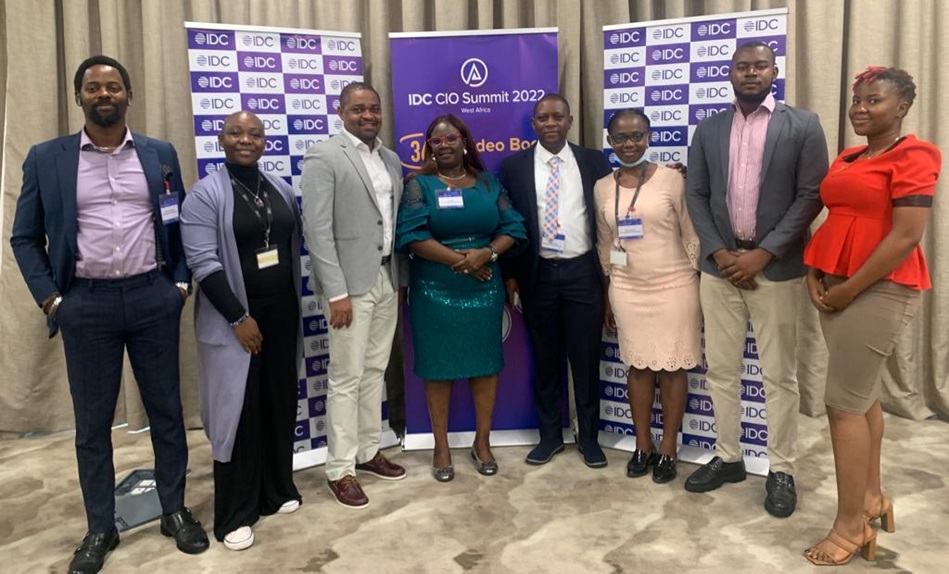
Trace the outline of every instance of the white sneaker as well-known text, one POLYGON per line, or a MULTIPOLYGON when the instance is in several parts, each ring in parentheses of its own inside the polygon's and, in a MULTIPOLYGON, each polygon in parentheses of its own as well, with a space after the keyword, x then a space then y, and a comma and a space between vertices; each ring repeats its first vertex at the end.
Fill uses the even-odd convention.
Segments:
POLYGON ((277 512, 279 514, 288 514, 292 513, 296 511, 300 508, 300 502, 294 499, 291 499, 281 505, 277 512))
POLYGON ((246 549, 253 545, 255 538, 251 527, 247 526, 243 526, 225 535, 223 543, 227 549, 237 551, 246 549))

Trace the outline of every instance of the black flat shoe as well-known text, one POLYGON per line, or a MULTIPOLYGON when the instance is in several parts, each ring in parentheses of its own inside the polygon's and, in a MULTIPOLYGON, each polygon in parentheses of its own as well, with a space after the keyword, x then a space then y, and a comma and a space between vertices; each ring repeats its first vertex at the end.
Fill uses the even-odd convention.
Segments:
POLYGON ((473 446, 470 452, 470 456, 474 463, 477 471, 479 473, 486 476, 492 476, 497 474, 499 469, 496 460, 488 461, 481 461, 478 457, 473 446))
POLYGON ((178 550, 187 554, 200 554, 209 548, 209 542, 207 536, 200 522, 195 519, 188 508, 183 508, 176 512, 162 515, 160 525, 161 534, 168 537, 174 537, 178 550))
POLYGON ((674 457, 667 455, 658 455, 654 463, 652 473, 652 478, 655 483, 666 483, 671 481, 677 476, 676 461, 674 457))
POLYGON ((633 478, 647 475, 649 466, 654 464, 656 456, 655 450, 645 451, 636 449, 631 459, 627 464, 626 471, 628 477, 633 478))
POLYGON ((117 530, 114 526, 108 533, 87 533, 81 544, 75 551, 67 572, 71 574, 96 574, 102 569, 105 559, 109 552, 115 549, 119 543, 119 535, 117 530))
POLYGON ((744 461, 740 460, 732 463, 725 463, 721 457, 715 456, 710 462, 698 468, 685 482, 685 490, 691 492, 706 492, 717 489, 726 483, 736 483, 746 480, 746 472, 744 461))

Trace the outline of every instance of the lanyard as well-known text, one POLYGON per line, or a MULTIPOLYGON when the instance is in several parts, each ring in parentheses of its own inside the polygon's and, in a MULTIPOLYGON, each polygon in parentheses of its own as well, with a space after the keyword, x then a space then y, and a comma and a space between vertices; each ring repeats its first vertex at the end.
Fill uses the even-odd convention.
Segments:
MULTIPOLYGON (((648 169, 649 164, 648 160, 642 164, 642 168, 636 188, 630 204, 627 210, 626 219, 633 210, 641 190, 641 188, 645 180, 645 176, 648 169)), ((620 193, 619 178, 619 169, 614 173, 615 189, 615 223, 618 230, 619 224, 619 197, 620 193)))
MULTIPOLYGON (((244 184, 232 176, 230 179, 234 188, 238 190, 241 196, 253 212, 258 220, 264 228, 264 247, 269 249, 269 240, 273 218, 271 205, 267 190, 267 186, 260 187, 261 179, 258 179, 259 192, 259 196, 253 196, 262 200, 263 206, 265 207, 266 221, 261 215, 259 211, 259 207, 251 197, 252 193, 244 184)), ((259 174, 257 178, 262 178, 259 174)))

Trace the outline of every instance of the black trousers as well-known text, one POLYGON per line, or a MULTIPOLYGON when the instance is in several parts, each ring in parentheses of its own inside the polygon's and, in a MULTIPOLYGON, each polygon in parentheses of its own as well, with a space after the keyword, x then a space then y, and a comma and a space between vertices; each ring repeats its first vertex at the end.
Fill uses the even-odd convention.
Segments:
POLYGON ((572 259, 539 259, 535 283, 531 292, 522 295, 525 322, 531 339, 534 364, 534 396, 541 441, 557 443, 562 442, 562 423, 565 362, 569 359, 574 382, 574 393, 578 423, 579 445, 597 443, 599 416, 599 366, 604 307, 599 265, 594 250, 572 259))
POLYGON ((148 418, 155 459, 156 487, 164 513, 179 511, 184 506, 184 490, 188 456, 180 396, 179 363, 179 332, 183 297, 171 279, 159 270, 122 279, 76 279, 65 294, 56 316, 63 338, 68 378, 76 422, 76 450, 80 483, 90 533, 106 533, 114 526, 114 500, 115 476, 111 430, 121 383, 123 351, 127 351, 148 418))
POLYGON ((261 516, 273 514, 288 500, 303 501, 293 482, 293 429, 297 414, 297 337, 299 320, 299 301, 292 290, 286 294, 270 299, 249 300, 249 313, 257 323, 263 338, 261 352, 251 358, 243 405, 231 458, 227 463, 214 461, 215 508, 214 535, 219 542, 229 533, 242 526, 253 526, 261 516))

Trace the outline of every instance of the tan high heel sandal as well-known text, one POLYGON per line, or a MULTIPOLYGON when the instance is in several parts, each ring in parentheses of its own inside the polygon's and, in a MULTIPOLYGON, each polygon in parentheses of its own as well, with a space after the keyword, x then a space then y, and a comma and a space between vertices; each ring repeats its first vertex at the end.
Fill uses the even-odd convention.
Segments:
POLYGON ((867 521, 872 524, 875 520, 880 519, 882 529, 889 533, 895 532, 895 526, 894 511, 892 501, 884 497, 882 500, 879 513, 875 515, 865 514, 867 521))
POLYGON ((849 540, 839 534, 835 529, 831 529, 826 537, 821 542, 827 541, 848 553, 845 558, 837 560, 817 547, 819 543, 804 551, 804 555, 812 564, 820 566, 831 566, 844 565, 850 562, 854 555, 859 551, 864 559, 870 561, 875 560, 876 542, 876 532, 866 523, 863 542, 859 543, 849 540))

